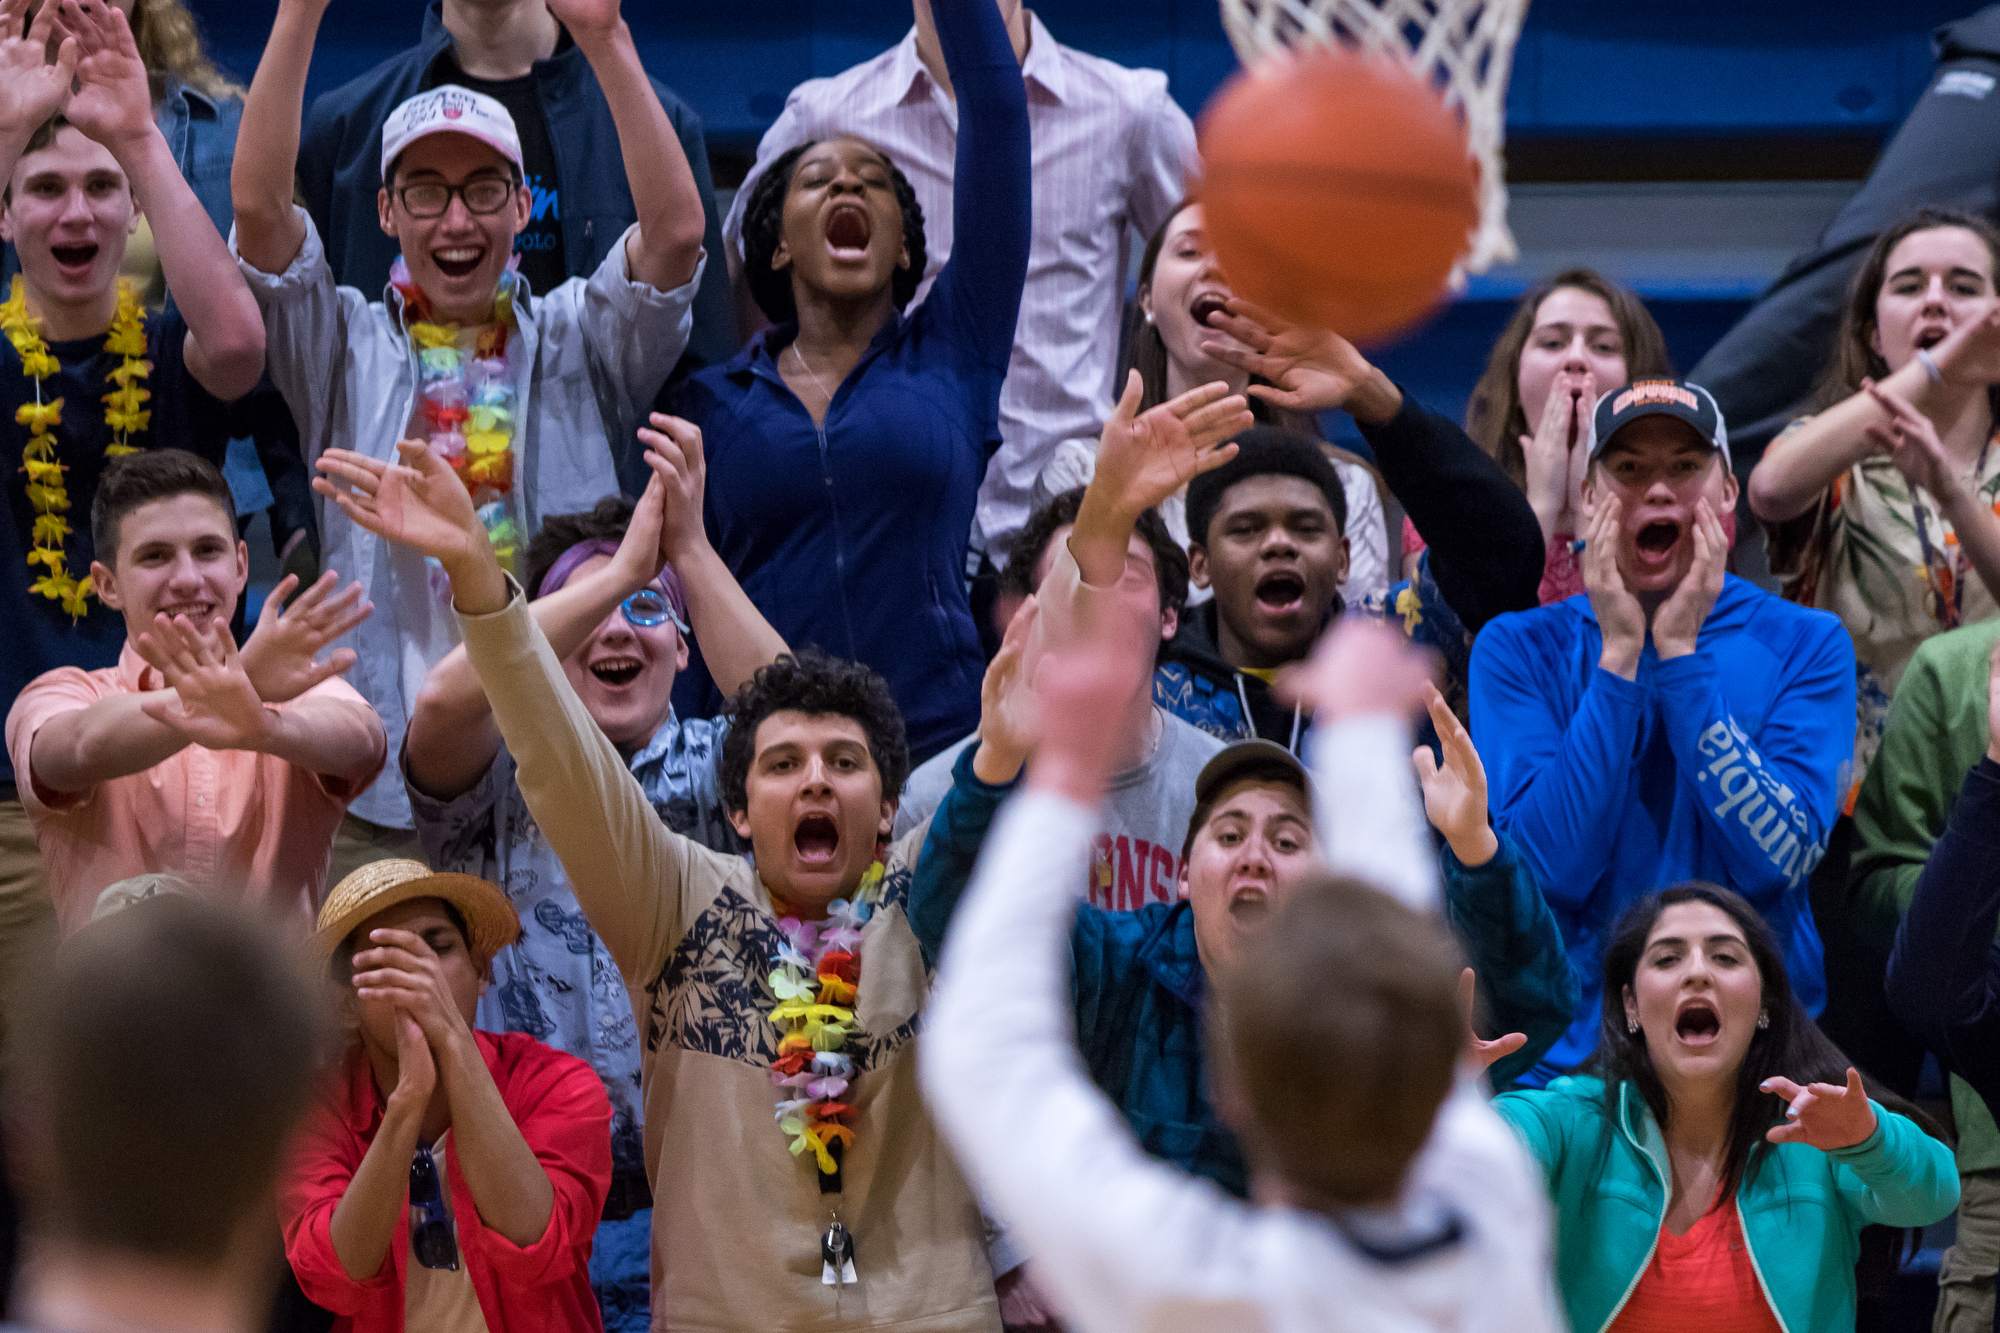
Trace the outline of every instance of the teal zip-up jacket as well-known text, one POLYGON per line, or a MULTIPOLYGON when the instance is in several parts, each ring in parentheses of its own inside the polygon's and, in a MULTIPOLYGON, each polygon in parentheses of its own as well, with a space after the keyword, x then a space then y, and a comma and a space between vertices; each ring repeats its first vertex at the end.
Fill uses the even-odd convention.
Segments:
MULTIPOLYGON (((1801 1144, 1759 1145, 1734 1200, 1751 1259, 1767 1300, 1786 1333, 1849 1333, 1856 1321, 1855 1265, 1860 1230, 1868 1224, 1923 1227, 1956 1209, 1960 1192, 1951 1150, 1907 1119, 1874 1104, 1877 1131, 1861 1144, 1829 1154, 1801 1144)), ((1543 1090, 1504 1093, 1494 1103, 1544 1168, 1557 1214, 1557 1281, 1573 1333, 1603 1333, 1622 1308, 1652 1256, 1666 1214, 1671 1173, 1663 1135, 1635 1084, 1620 1084, 1615 1132, 1606 1120, 1601 1079, 1559 1078, 1543 1090)))

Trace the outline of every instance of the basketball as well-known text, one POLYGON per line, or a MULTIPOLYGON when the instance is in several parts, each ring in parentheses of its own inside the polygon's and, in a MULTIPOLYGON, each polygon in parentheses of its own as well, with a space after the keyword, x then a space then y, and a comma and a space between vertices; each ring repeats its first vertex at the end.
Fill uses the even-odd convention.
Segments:
POLYGON ((1212 98, 1200 119, 1201 190, 1209 236, 1224 272, 1237 293, 1296 322, 1332 330, 1357 343, 1380 342, 1407 328, 1438 303, 1479 219, 1478 177, 1461 116, 1407 66, 1383 57, 1319 48, 1278 57, 1253 72, 1239 73, 1212 98))

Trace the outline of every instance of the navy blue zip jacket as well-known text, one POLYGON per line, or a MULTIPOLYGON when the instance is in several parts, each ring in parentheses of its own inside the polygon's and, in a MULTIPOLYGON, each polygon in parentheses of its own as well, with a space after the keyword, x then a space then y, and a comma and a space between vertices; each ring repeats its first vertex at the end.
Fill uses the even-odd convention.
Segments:
MULTIPOLYGON (((1205 974, 1197 949, 1191 905, 1185 900, 1114 912, 1083 903, 1071 931, 1072 988, 1079 1049, 1093 1080, 1118 1107, 1145 1151, 1247 1198, 1248 1173, 1238 1142, 1207 1100, 1201 1023, 1205 974)), ((1513 846, 1502 835, 1498 853, 1483 866, 1467 869, 1445 848, 1441 863, 1447 917, 1490 1001, 1495 1031, 1526 1033, 1528 1044, 1488 1069, 1498 1089, 1532 1066, 1566 1029, 1577 1004, 1577 986, 1554 919, 1513 846)), ((935 965, 952 913, 970 880, 984 838, 1000 805, 1018 784, 988 786, 971 771, 977 744, 967 747, 954 766, 954 784, 934 814, 905 906, 928 965, 935 965)))
POLYGON ((1854 738, 1855 662, 1851 640, 1836 616, 1789 603, 1729 575, 1691 654, 1663 662, 1648 638, 1633 682, 1601 668, 1602 637, 1587 595, 1492 620, 1473 644, 1470 683, 1471 730, 1488 772, 1495 826, 1513 837, 1554 911, 1582 989, 1582 1005, 1570 1031, 1551 1053, 1549 1075, 1581 1064, 1597 1045, 1603 949, 1625 907, 1657 889, 1695 878, 1733 888, 1757 908, 1783 945, 1792 988, 1815 1017, 1825 1005, 1824 958, 1807 899, 1807 878, 1820 858, 1846 788, 1854 738))
POLYGON ((918 763, 962 738, 977 725, 984 659, 966 588, 965 561, 977 493, 988 459, 999 443, 998 398, 1011 355, 1031 238, 1030 145, 1024 83, 1005 26, 990 0, 934 3, 938 35, 958 100, 953 252, 920 307, 885 324, 833 397, 821 427, 783 381, 776 360, 798 335, 794 322, 766 330, 726 366, 705 370, 681 388, 676 410, 703 429, 707 454, 706 521, 713 545, 765 618, 796 649, 809 645, 865 663, 885 677, 904 716, 912 760, 918 763))
MULTIPOLYGON (((397 104, 445 80, 453 39, 442 23, 442 0, 429 0, 419 42, 315 100, 306 119, 297 162, 297 179, 302 201, 320 235, 336 281, 374 298, 382 292, 399 249, 397 239, 381 231, 377 205, 383 123, 397 104)), ((637 217, 610 108, 588 60, 564 32, 555 54, 531 67, 556 158, 565 263, 571 276, 588 278, 637 217)), ((688 353, 707 366, 732 356, 738 344, 705 140, 699 116, 663 84, 651 84, 675 129, 705 206, 708 266, 695 303, 688 353)))
POLYGON ((1921 874, 1908 910, 1898 930, 1887 977, 1889 997, 1897 1016, 1931 1049, 1949 1057, 1951 1065, 1990 1107, 2000 1106, 2000 946, 1994 942, 2000 923, 2000 765, 1987 756, 1968 772, 1949 820, 1921 874))

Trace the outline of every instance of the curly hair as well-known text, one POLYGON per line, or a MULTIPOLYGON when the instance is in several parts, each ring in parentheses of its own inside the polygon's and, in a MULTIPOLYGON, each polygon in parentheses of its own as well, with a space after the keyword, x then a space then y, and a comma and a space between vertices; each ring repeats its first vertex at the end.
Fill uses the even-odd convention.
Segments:
MULTIPOLYGON (((774 324, 784 324, 798 318, 790 273, 772 269, 772 259, 782 238, 784 203, 801 155, 825 140, 811 139, 781 154, 750 188, 742 222, 743 273, 745 281, 761 311, 774 324)), ((878 148, 877 152, 888 167, 893 189, 902 214, 904 244, 910 259, 909 267, 896 270, 892 277, 892 298, 898 311, 906 309, 922 281, 928 259, 923 214, 912 185, 891 159, 878 148)))
POLYGON ((761 723, 774 712, 794 711, 813 716, 843 716, 860 723, 886 799, 892 799, 901 791, 908 776, 910 764, 903 717, 884 679, 864 664, 832 656, 811 645, 797 653, 782 655, 758 670, 732 697, 725 712, 730 725, 719 755, 718 770, 725 805, 731 812, 747 810, 747 779, 755 755, 756 735, 761 723))
POLYGON ((524 568, 524 590, 531 600, 538 596, 542 581, 563 552, 580 543, 595 540, 622 542, 636 504, 623 496, 611 495, 600 500, 591 511, 549 516, 528 544, 524 568))
POLYGON ((130 23, 137 49, 148 72, 151 97, 157 102, 164 94, 169 76, 212 98, 224 99, 244 96, 244 89, 221 74, 204 49, 194 18, 178 0, 135 0, 130 23))

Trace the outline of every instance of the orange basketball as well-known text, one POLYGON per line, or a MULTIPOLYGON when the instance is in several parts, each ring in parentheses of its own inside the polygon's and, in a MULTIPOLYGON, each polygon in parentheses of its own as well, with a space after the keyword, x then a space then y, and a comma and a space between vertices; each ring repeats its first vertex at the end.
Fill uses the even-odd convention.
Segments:
POLYGON ((1356 342, 1380 341, 1410 326, 1438 302, 1478 220, 1477 173, 1460 116, 1406 66, 1384 57, 1320 48, 1290 56, 1255 75, 1239 72, 1203 112, 1199 133, 1203 178, 1200 190, 1210 240, 1226 277, 1239 294, 1297 322, 1330 329, 1356 342))

